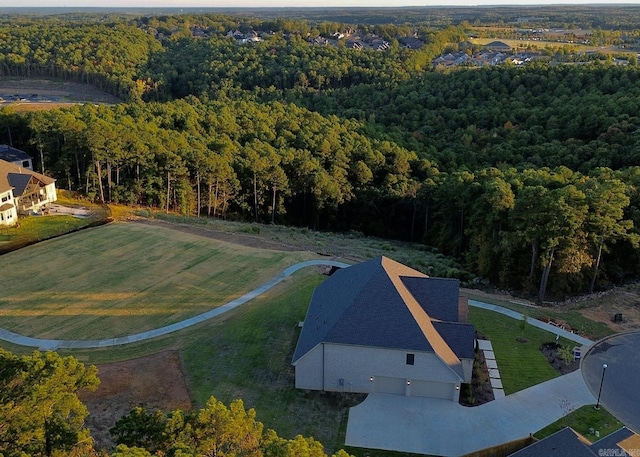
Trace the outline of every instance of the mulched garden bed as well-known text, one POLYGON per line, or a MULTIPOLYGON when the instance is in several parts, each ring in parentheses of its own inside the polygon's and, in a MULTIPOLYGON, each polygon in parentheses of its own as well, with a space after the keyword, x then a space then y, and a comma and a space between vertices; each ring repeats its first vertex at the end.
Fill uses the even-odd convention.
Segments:
POLYGON ((540 346, 540 350, 554 369, 562 374, 567 374, 578 369, 580 365, 580 359, 568 363, 564 360, 559 351, 562 346, 554 342, 546 343, 540 346))
MULTIPOLYGON (((491 386, 489 373, 483 350, 476 349, 472 379, 471 384, 462 384, 462 390, 460 394, 459 403, 464 406, 477 406, 488 402, 494 400, 493 388, 491 386)), ((476 330, 476 339, 486 340, 488 338, 476 330)))

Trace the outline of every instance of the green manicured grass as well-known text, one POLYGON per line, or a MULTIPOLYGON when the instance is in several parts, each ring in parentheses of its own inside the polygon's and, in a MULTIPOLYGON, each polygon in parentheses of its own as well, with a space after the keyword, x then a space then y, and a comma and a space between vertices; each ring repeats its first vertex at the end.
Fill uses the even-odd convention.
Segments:
POLYGON ((535 433, 534 437, 540 439, 544 438, 556 432, 565 427, 570 427, 592 442, 594 442, 603 437, 621 428, 624 424, 618 420, 602 407, 598 410, 594 410, 594 405, 586 405, 574 411, 566 416, 535 433), (599 438, 589 432, 591 427, 595 431, 599 431, 599 438))
MULTIPOLYGON (((555 341, 555 335, 537 328, 530 325, 525 325, 524 336, 528 341, 522 343, 516 340, 523 333, 519 327, 520 321, 491 311, 473 307, 469 307, 469 322, 474 324, 479 331, 489 338, 492 344, 505 393, 510 394, 559 376, 558 372, 553 369, 539 349, 542 344, 555 341)), ((561 338, 558 344, 574 346, 576 344, 561 338)))
POLYGON ((89 208, 94 212, 87 218, 78 218, 68 215, 61 215, 55 214, 44 216, 20 216, 18 226, 10 227, 0 227, 0 253, 7 252, 44 240, 56 237, 91 225, 108 218, 111 210, 104 206, 94 204, 74 198, 66 191, 58 191, 58 199, 57 203, 65 206, 89 208))
POLYGON ((118 348, 76 351, 61 351, 61 355, 73 355, 86 363, 100 363, 143 356, 166 349, 174 349, 180 352, 195 407, 201 407, 211 395, 227 404, 238 398, 243 400, 245 407, 256 409, 257 419, 283 437, 292 438, 299 434, 314 437, 324 444, 327 451, 343 448, 344 437, 341 423, 346 428, 348 405, 336 395, 302 391, 294 388, 294 372, 291 361, 299 333, 298 322, 303 320, 313 291, 318 284, 326 278, 315 269, 311 268, 300 271, 263 295, 220 317, 163 337, 118 348))
POLYGON ((468 298, 484 302, 495 304, 518 312, 530 317, 540 319, 548 317, 565 322, 582 335, 596 341, 615 332, 604 323, 600 322, 596 322, 585 317, 580 313, 578 307, 569 309, 561 312, 551 309, 553 308, 524 306, 508 301, 495 299, 480 295, 474 295, 470 289, 466 289, 465 294, 468 298))
POLYGON ((22 245, 32 242, 47 239, 69 232, 88 225, 87 219, 81 219, 66 215, 57 215, 55 216, 29 216, 21 218, 19 223, 19 227, 8 227, 0 229, 0 233, 5 237, 8 242, 9 248, 11 244, 22 245))
POLYGON ((151 227, 128 223, 114 223, 49 240, 0 256, 0 268, 3 273, 3 293, 0 299, 0 317, 4 328, 25 335, 44 338, 73 339, 98 339, 127 335, 173 323, 216 307, 253 289, 294 263, 311 258, 310 253, 274 251, 244 247, 160 227, 151 227))

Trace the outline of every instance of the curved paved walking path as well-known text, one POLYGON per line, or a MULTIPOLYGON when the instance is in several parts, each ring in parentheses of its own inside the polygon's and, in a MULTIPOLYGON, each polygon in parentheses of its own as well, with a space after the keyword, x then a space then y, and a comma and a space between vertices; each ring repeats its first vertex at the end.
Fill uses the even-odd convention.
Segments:
POLYGON ((33 338, 17 334, 0 328, 0 339, 17 345, 35 347, 41 350, 76 349, 100 348, 128 344, 146 340, 171 333, 197 324, 222 314, 236 308, 270 289, 299 270, 311 266, 334 266, 344 268, 350 264, 328 260, 311 260, 296 264, 286 269, 280 274, 255 289, 228 303, 206 312, 179 322, 155 329, 123 337, 98 340, 65 340, 33 338))
MULTIPOLYGON (((527 323, 533 326, 565 338, 579 344, 587 349, 595 343, 593 341, 576 334, 547 323, 538 320, 527 316, 527 323)), ((496 312, 521 321, 525 316, 522 314, 513 310, 496 305, 469 299, 467 303, 471 306, 480 308, 496 312)))

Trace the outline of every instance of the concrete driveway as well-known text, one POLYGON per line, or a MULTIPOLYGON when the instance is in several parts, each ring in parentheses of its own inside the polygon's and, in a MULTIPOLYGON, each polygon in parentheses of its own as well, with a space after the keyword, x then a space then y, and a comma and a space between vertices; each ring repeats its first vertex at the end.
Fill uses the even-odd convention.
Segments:
POLYGON ((583 359, 581 369, 587 385, 593 394, 597 397, 602 379, 603 369, 603 364, 607 364, 603 382, 600 403, 610 412, 635 432, 640 433, 640 332, 632 332, 612 336, 604 339, 592 346, 583 359))
POLYGON ((595 398, 585 383, 579 370, 477 407, 463 407, 457 403, 445 400, 384 394, 370 394, 364 402, 350 410, 345 444, 350 446, 444 456, 457 456, 517 439, 526 437, 562 417, 572 410, 588 404, 595 404, 595 398))

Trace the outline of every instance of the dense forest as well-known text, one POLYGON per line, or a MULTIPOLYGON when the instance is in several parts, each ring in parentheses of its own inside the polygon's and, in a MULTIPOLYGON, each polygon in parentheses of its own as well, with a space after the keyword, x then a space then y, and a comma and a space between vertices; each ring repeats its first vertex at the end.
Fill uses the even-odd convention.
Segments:
MULTIPOLYGON (((616 66, 608 57, 570 65, 548 60, 521 66, 508 65, 435 71, 430 64, 434 57, 457 48, 475 31, 464 14, 438 27, 430 26, 432 16, 413 22, 368 25, 285 18, 257 18, 214 14, 135 17, 100 16, 23 17, 18 24, 0 20, 0 74, 5 77, 62 79, 92 84, 121 98, 123 102, 112 106, 91 104, 19 114, 6 107, 0 115, 14 145, 45 159, 41 168, 57 179, 59 187, 80 191, 95 200, 147 206, 197 216, 305 226, 318 230, 350 231, 423 243, 462 260, 470 272, 462 280, 479 279, 544 298, 594 291, 638 276, 638 227, 640 223, 640 145, 638 109, 640 70, 634 59, 626 66, 616 66), (388 50, 351 49, 343 44, 316 46, 311 38, 347 31, 386 38, 388 50), (229 34, 233 31, 260 32, 260 41, 241 44, 229 34), (400 44, 408 36, 420 39, 425 46, 414 50, 400 44)), ((564 17, 580 26, 580 15, 568 8, 564 17)))

